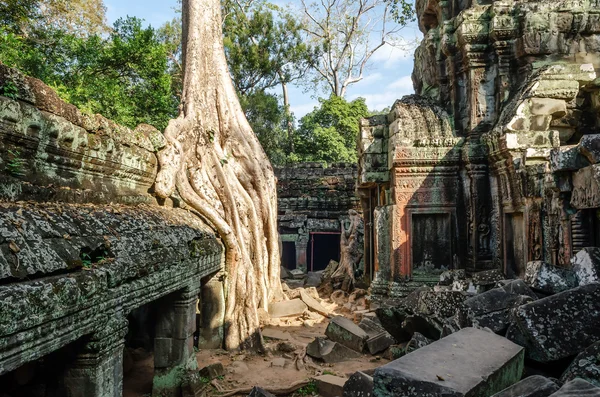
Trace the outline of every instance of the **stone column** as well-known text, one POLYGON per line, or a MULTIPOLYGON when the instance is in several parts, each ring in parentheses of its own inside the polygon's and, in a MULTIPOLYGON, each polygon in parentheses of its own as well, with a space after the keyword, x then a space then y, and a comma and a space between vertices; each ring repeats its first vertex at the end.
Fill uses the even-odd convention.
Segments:
POLYGON ((127 322, 123 314, 119 313, 113 317, 107 319, 105 327, 92 335, 86 340, 76 357, 75 362, 70 365, 65 372, 64 380, 65 396, 70 397, 121 397, 123 386, 123 360, 124 338, 127 331, 127 322))
POLYGON ((200 301, 201 307, 200 313, 201 319, 200 323, 198 347, 201 349, 217 349, 221 348, 223 344, 225 307, 225 295, 223 279, 223 275, 221 272, 215 275, 207 277, 202 280, 201 295, 200 301))
POLYGON ((199 284, 194 284, 182 290, 161 298, 158 303, 155 344, 154 353, 154 362, 155 368, 153 384, 153 397, 177 397, 181 395, 182 387, 187 379, 188 371, 197 370, 197 364, 194 352, 193 339, 193 334, 195 330, 196 304, 198 295, 200 291, 199 284))

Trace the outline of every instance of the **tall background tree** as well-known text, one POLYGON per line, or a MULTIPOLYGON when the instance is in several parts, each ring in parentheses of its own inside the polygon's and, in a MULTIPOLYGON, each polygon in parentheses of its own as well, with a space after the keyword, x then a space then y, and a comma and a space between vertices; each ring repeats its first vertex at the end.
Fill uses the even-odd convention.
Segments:
POLYGON ((278 241, 275 178, 270 163, 246 119, 229 73, 223 45, 221 6, 219 0, 183 0, 183 85, 180 116, 170 122, 165 132, 168 146, 159 153, 160 170, 156 182, 156 193, 166 198, 177 192, 182 199, 215 226, 226 247, 226 279, 227 291, 225 320, 226 326, 225 347, 230 349, 239 347, 262 348, 257 308, 267 309, 270 302, 283 296, 279 277, 280 263, 278 241))
POLYGON ((300 0, 304 15, 303 26, 310 42, 323 52, 312 65, 313 74, 312 83, 321 85, 332 95, 344 97, 349 86, 362 80, 373 55, 387 45, 398 46, 404 44, 398 34, 408 21, 405 16, 409 10, 404 5, 406 0, 325 0, 310 3, 306 0, 300 0))

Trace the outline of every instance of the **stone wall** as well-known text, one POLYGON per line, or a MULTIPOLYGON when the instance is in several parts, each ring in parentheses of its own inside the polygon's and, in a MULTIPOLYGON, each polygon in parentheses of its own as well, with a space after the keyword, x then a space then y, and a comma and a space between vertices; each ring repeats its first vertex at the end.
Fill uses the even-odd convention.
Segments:
POLYGON ((99 115, 89 115, 60 100, 55 92, 41 82, 0 65, 0 95, 6 86, 17 86, 17 95, 0 96, 0 378, 29 362, 35 367, 39 359, 67 346, 72 346, 76 354, 70 361, 59 363, 58 395, 96 397, 120 396, 122 392, 122 359, 129 312, 150 303, 160 306, 154 340, 155 370, 155 393, 172 393, 181 388, 186 369, 196 366, 192 345, 196 319, 196 304, 201 290, 222 267, 223 248, 214 231, 195 214, 171 201, 160 203, 150 194, 157 170, 156 151, 164 145, 162 133, 145 124, 133 130, 117 125, 99 115))
POLYGON ((389 243, 381 246, 374 265, 377 270, 374 287, 381 296, 403 295, 415 286, 435 280, 436 273, 445 268, 464 268, 471 272, 499 268, 508 276, 522 276, 528 261, 542 260, 560 266, 568 266, 577 248, 596 243, 598 218, 586 223, 582 221, 598 206, 594 148, 600 136, 600 84, 597 73, 600 69, 600 3, 596 0, 529 1, 500 0, 494 1, 420 0, 416 2, 419 26, 425 37, 415 53, 414 85, 417 95, 396 102, 388 116, 363 120, 359 145, 359 185, 366 220, 376 214, 387 214, 372 233, 389 243), (415 240, 429 242, 418 246, 420 250, 450 250, 453 255, 425 261, 414 255, 415 240), (436 236, 422 234, 421 221, 439 231, 436 236))
POLYGON ((348 210, 360 210, 360 201, 355 192, 357 169, 355 164, 335 163, 327 167, 319 163, 301 163, 293 166, 274 169, 277 179, 278 201, 278 218, 279 230, 282 241, 294 244, 296 253, 296 267, 305 271, 311 254, 310 246, 311 233, 341 233, 340 220, 348 220, 348 210))

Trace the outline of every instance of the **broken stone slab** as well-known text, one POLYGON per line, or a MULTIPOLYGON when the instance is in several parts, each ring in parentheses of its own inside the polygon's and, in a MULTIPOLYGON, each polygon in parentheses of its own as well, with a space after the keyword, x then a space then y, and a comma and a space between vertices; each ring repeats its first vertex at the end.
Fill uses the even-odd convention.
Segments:
POLYGON ((536 296, 522 280, 516 280, 500 288, 495 288, 467 299, 464 303, 469 309, 473 321, 481 327, 486 327, 499 334, 504 334, 510 325, 510 311, 515 308, 529 302, 533 301, 536 296))
POLYGON ((286 268, 283 266, 281 266, 280 269, 280 278, 283 279, 288 279, 293 278, 293 274, 286 268))
POLYGON ((410 315, 405 318, 401 325, 402 329, 411 337, 416 331, 424 335, 430 339, 437 340, 442 337, 446 321, 433 315, 432 316, 422 315, 410 315))
POLYGON ((376 369, 374 376, 374 394, 381 396, 421 397, 426 396, 489 396, 517 382, 521 377, 524 365, 524 349, 502 337, 489 332, 472 328, 466 328, 376 369))
POLYGON ((432 315, 437 315, 444 318, 453 316, 460 307, 462 307, 463 303, 469 296, 463 291, 446 290, 436 291, 429 289, 420 289, 408 295, 403 303, 407 310, 415 314, 432 315))
POLYGON ((271 361, 271 365, 269 366, 273 367, 284 368, 286 364, 286 359, 282 357, 277 357, 279 358, 275 358, 271 361))
POLYGON ((363 317, 358 325, 362 329, 370 336, 374 336, 379 334, 385 330, 380 322, 377 317, 363 317))
POLYGON ((569 269, 553 266, 542 261, 535 261, 527 263, 524 281, 532 288, 550 294, 554 294, 568 290, 577 286, 578 284, 575 272, 569 269))
POLYGON ((399 342, 407 341, 411 338, 412 334, 403 329, 401 325, 409 314, 404 306, 383 306, 376 309, 376 314, 381 323, 383 328, 389 333, 399 342))
POLYGON ((464 269, 451 269, 453 270, 448 270, 441 273, 440 278, 439 285, 444 286, 450 286, 456 281, 466 280, 466 273, 464 269))
POLYGON ((322 337, 318 337, 307 345, 307 355, 308 355, 314 358, 320 359, 327 363, 336 363, 351 360, 360 357, 360 353, 348 348, 345 346, 322 337))
POLYGON ((341 316, 337 316, 331 319, 325 333, 330 340, 341 344, 349 348, 358 352, 362 352, 365 350, 366 342, 369 336, 364 330, 347 318, 341 316))
POLYGON ((383 357, 388 360, 392 361, 397 359, 405 355, 406 353, 405 347, 407 343, 403 343, 403 344, 394 345, 390 346, 383 354, 383 357))
POLYGON ((397 342, 395 340, 387 331, 383 331, 377 335, 371 337, 367 341, 367 348, 370 354, 374 355, 384 351, 397 342))
POLYGON ((286 341, 293 340, 293 338, 289 332, 278 330, 280 329, 265 327, 261 332, 263 337, 265 337, 276 340, 282 340, 286 341))
POLYGON ((202 368, 199 372, 200 376, 212 380, 225 375, 225 371, 224 367, 222 363, 213 363, 202 368))
POLYGON ((304 284, 305 287, 317 287, 321 284, 322 280, 322 272, 307 272, 307 276, 305 281, 304 284))
POLYGON ((349 378, 346 382, 343 387, 343 397, 371 397, 373 394, 373 378, 361 371, 357 371, 352 375, 349 378))
POLYGON ((296 316, 300 315, 308 310, 308 306, 300 299, 292 299, 292 300, 276 302, 269 304, 269 313, 272 318, 276 318, 296 316))
POLYGON ((535 375, 526 378, 505 389, 500 392, 493 395, 492 397, 547 397, 558 390, 559 390, 559 386, 551 380, 539 375, 535 375))
POLYGON ((585 248, 578 252, 571 260, 572 268, 580 286, 596 282, 600 282, 600 248, 594 247, 585 248))
POLYGON ((294 279, 304 279, 305 275, 306 276, 304 272, 302 270, 298 269, 292 269, 294 270, 290 270, 290 272, 292 275, 294 279))
POLYGON ((563 374, 560 379, 563 384, 576 378, 580 378, 585 380, 600 388, 600 340, 587 348, 578 355, 575 358, 567 369, 563 374))
POLYGON ((343 394, 343 388, 348 378, 344 378, 328 374, 324 375, 318 376, 314 378, 317 388, 319 395, 323 397, 341 397, 343 394))
POLYGON ((251 391, 249 395, 246 397, 275 397, 273 394, 257 386, 254 386, 251 391))
POLYGON ((589 346, 600 339, 600 283, 593 283, 563 292, 520 306, 512 312, 511 324, 507 333, 507 338, 525 347, 527 356, 535 361, 546 362, 558 360, 579 354, 589 346))
POLYGON ((421 334, 417 332, 415 332, 412 337, 410 341, 407 344, 405 348, 405 353, 407 354, 426 346, 434 342, 434 340, 428 338, 421 334))
POLYGON ((305 290, 301 290, 300 293, 300 299, 308 306, 309 310, 316 312, 326 317, 328 317, 330 313, 329 310, 324 307, 315 299, 308 294, 305 290))
POLYGON ((556 392, 550 395, 550 397, 600 397, 600 388, 582 379, 577 378, 565 384, 556 392))
POLYGON ((479 287, 483 287, 483 289, 488 288, 492 288, 499 281, 505 278, 501 270, 497 269, 490 270, 478 272, 473 274, 472 278, 472 282, 475 286, 479 287))

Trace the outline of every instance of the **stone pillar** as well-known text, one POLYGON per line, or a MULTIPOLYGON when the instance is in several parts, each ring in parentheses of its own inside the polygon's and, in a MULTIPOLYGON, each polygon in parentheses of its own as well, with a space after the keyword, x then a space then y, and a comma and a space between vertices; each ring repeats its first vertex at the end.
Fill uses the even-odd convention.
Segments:
POLYGON ((202 282, 200 303, 201 305, 200 315, 201 317, 199 333, 198 348, 203 349, 219 349, 223 346, 225 306, 225 294, 222 272, 218 274, 204 278, 202 282))
POLYGON ((121 397, 123 386, 123 359, 124 339, 127 329, 127 321, 122 313, 106 320, 106 327, 91 335, 84 343, 74 362, 66 370, 64 380, 65 396, 70 397, 121 397))
POLYGON ((189 371, 197 370, 197 364, 194 352, 193 339, 193 334, 195 330, 196 304, 199 291, 199 285, 192 285, 182 290, 161 298, 158 303, 155 344, 154 353, 154 362, 155 368, 153 384, 153 397, 176 397, 180 396, 189 371))

